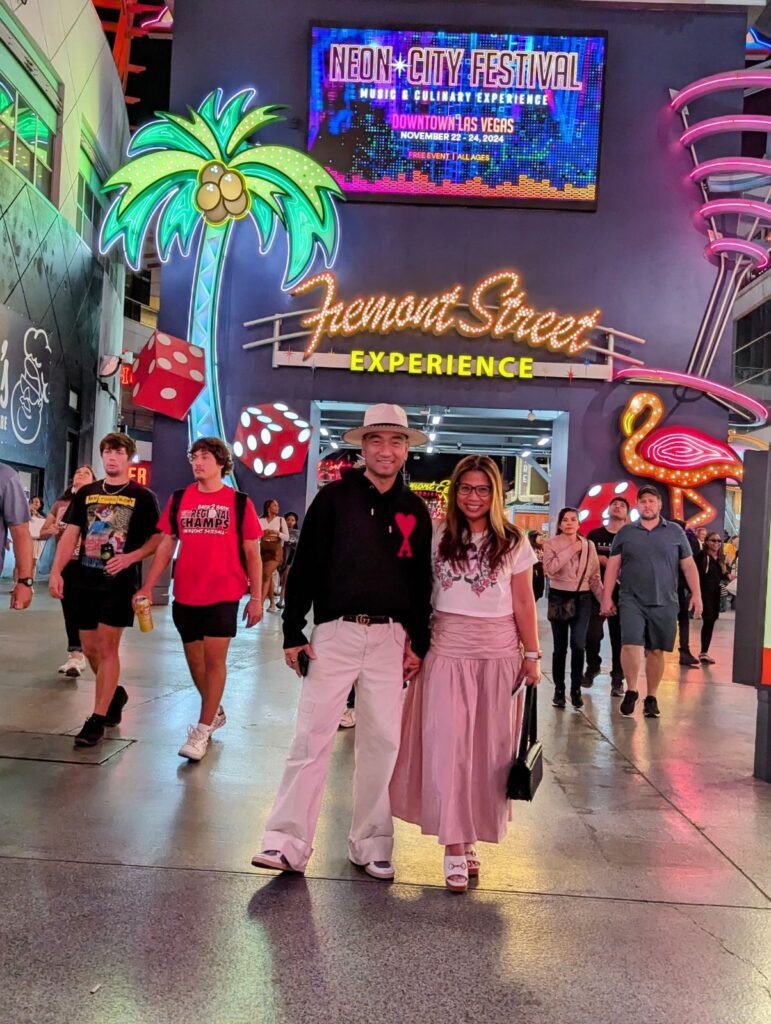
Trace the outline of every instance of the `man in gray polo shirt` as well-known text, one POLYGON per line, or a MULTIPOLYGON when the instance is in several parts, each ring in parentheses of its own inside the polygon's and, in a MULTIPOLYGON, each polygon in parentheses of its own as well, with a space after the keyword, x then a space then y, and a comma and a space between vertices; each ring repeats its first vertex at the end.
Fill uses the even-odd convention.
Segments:
POLYGON ((622 715, 632 716, 639 695, 634 686, 639 677, 644 651, 647 692, 644 702, 644 716, 654 718, 660 717, 656 694, 664 672, 664 653, 674 649, 678 608, 678 568, 682 570, 691 593, 690 609, 697 618, 702 612, 699 576, 685 532, 681 527, 661 516, 662 498, 656 487, 645 484, 638 492, 638 522, 625 526, 616 534, 605 574, 604 587, 605 597, 601 611, 603 615, 614 615, 613 591, 620 574, 619 613, 622 645, 621 660, 628 687, 620 708, 622 715))
POLYGON ((11 608, 19 610, 27 608, 31 603, 33 592, 32 586, 33 546, 28 524, 30 519, 29 502, 16 471, 0 462, 0 570, 2 569, 8 532, 11 533, 18 572, 18 578, 11 596, 11 608))

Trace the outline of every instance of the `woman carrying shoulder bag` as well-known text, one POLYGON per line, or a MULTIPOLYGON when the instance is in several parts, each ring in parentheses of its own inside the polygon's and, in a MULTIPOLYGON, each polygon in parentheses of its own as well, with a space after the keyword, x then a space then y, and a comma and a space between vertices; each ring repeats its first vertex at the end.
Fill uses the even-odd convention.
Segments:
POLYGON ((444 849, 445 884, 454 893, 467 891, 469 876, 479 875, 481 861, 475 846, 478 841, 497 843, 504 837, 511 810, 505 790, 512 758, 519 745, 526 687, 539 684, 540 656, 531 569, 536 559, 528 542, 506 516, 500 470, 490 457, 469 455, 455 466, 448 493, 446 520, 435 527, 433 546, 433 613, 430 648, 415 681, 410 685, 404 706, 400 750, 390 786, 391 807, 394 815, 419 825, 423 833, 437 836, 444 849))
POLYGON ((268 612, 277 612, 275 598, 274 573, 282 562, 283 556, 283 544, 289 541, 290 537, 289 532, 285 519, 279 515, 279 503, 274 499, 269 499, 264 504, 263 516, 258 519, 263 532, 260 542, 260 551, 262 562, 262 585, 263 601, 269 598, 268 612))
POLYGON ((594 543, 580 536, 578 512, 575 508, 567 507, 560 510, 557 521, 557 534, 544 543, 543 567, 550 584, 548 603, 548 617, 551 623, 553 636, 553 650, 552 673, 555 689, 553 705, 558 708, 565 708, 565 675, 568 644, 571 652, 571 703, 576 710, 583 706, 581 687, 586 639, 591 610, 590 590, 601 604, 603 595, 598 556, 594 543))

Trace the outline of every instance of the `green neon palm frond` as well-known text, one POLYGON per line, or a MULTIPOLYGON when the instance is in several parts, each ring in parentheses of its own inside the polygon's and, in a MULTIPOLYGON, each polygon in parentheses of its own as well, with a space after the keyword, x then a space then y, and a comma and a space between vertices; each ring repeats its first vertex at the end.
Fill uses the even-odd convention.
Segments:
POLYGON ((333 258, 338 236, 338 223, 334 207, 328 191, 320 190, 319 197, 325 214, 319 220, 314 209, 302 192, 292 192, 282 202, 285 210, 288 245, 288 259, 285 277, 286 288, 294 287, 307 275, 315 256, 317 245, 321 247, 329 262, 333 258))
POLYGON ((210 151, 204 143, 189 130, 185 121, 175 122, 166 113, 158 112, 158 120, 145 124, 134 133, 127 151, 129 156, 133 157, 149 151, 160 150, 176 150, 198 156, 207 161, 218 159, 218 153, 210 151))
POLYGON ((166 262, 176 239, 182 255, 188 256, 196 227, 201 223, 201 216, 194 204, 197 181, 191 180, 184 183, 163 208, 158 221, 156 240, 161 259, 166 262))
MULTIPOLYGON (((332 198, 343 197, 340 188, 328 172, 311 158, 296 150, 279 146, 252 147, 231 161, 231 165, 244 174, 248 189, 272 209, 287 231, 289 255, 284 286, 290 289, 306 275, 313 261, 317 246, 321 247, 328 261, 332 257, 338 237, 338 225, 332 198)), ((253 202, 253 212, 257 215, 253 202)))
POLYGON ((205 148, 210 155, 208 160, 225 160, 225 154, 212 127, 209 123, 207 118, 203 117, 199 111, 189 107, 190 120, 172 113, 166 113, 165 117, 198 140, 205 148))
POLYGON ((123 241, 127 261, 133 269, 139 268, 144 237, 151 221, 156 212, 171 195, 173 191, 165 179, 153 183, 124 207, 121 198, 113 202, 106 215, 102 226, 100 248, 104 252, 121 237, 123 241))
POLYGON ((244 115, 244 109, 255 94, 254 89, 246 89, 234 95, 223 104, 223 90, 219 89, 209 94, 199 106, 199 111, 210 127, 217 139, 222 153, 228 156, 232 154, 232 149, 228 144, 230 138, 244 115))
POLYGON ((284 116, 280 112, 288 108, 281 105, 270 105, 251 110, 237 125, 228 137, 226 144, 228 158, 232 159, 238 152, 244 141, 271 123, 284 120, 284 116))
MULTIPOLYGON (((251 213, 255 221, 260 239, 260 246, 263 253, 269 249, 273 241, 277 223, 282 219, 281 209, 271 195, 269 199, 265 199, 250 185, 257 180, 246 178, 247 187, 252 195, 251 213)), ((257 181, 258 186, 264 184, 257 181)))
POLYGON ((174 150, 154 152, 133 159, 117 171, 102 187, 105 193, 120 189, 119 194, 114 198, 103 223, 101 234, 101 247, 104 252, 119 239, 123 240, 127 260, 132 267, 137 268, 139 264, 143 239, 151 221, 162 205, 184 186, 190 183, 195 184, 198 171, 206 162, 202 157, 187 152, 174 150))

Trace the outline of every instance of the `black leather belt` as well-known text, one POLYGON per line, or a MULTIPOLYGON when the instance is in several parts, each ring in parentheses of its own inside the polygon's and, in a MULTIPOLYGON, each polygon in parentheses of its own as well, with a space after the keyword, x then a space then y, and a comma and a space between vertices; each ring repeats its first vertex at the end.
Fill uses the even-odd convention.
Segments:
POLYGON ((389 616, 360 614, 358 615, 347 615, 341 616, 342 620, 347 622, 351 622, 365 626, 381 624, 389 624, 392 620, 389 616))

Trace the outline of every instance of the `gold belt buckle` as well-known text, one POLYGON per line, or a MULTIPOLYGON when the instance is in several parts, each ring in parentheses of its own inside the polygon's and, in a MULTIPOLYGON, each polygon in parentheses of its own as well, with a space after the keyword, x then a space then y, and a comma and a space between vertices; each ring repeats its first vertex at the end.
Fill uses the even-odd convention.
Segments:
POLYGON ((370 616, 366 614, 357 615, 355 620, 357 624, 368 626, 370 623, 370 616))

